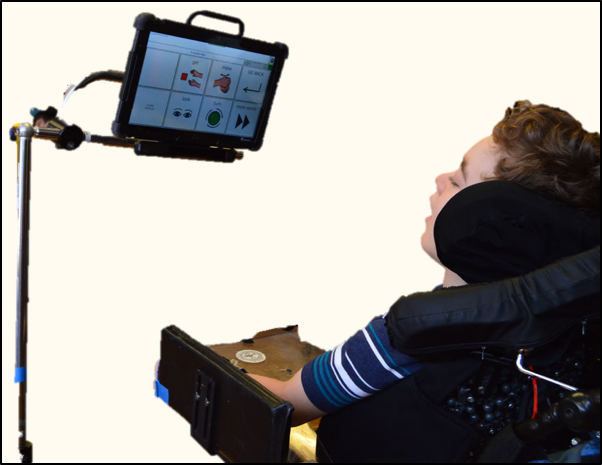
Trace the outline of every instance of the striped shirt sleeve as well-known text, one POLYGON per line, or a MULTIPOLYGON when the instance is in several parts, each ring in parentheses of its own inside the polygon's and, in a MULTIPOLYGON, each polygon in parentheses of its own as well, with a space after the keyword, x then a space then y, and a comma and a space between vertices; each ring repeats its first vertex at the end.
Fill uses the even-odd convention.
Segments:
POLYGON ((374 319, 363 329, 334 349, 321 355, 304 366, 301 377, 304 390, 311 402, 319 409, 327 413, 331 413, 341 408, 386 388, 397 381, 417 371, 421 365, 416 360, 393 349, 390 345, 384 315, 374 319))

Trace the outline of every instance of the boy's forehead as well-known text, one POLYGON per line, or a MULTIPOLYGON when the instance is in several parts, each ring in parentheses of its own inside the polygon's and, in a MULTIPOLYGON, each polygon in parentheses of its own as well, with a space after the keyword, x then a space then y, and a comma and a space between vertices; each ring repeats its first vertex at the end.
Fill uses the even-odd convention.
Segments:
POLYGON ((488 136, 477 143, 465 154, 460 165, 461 172, 467 182, 476 182, 482 180, 484 176, 488 176, 493 174, 493 170, 498 158, 493 141, 492 136, 488 136))
POLYGON ((487 136, 479 141, 465 154, 465 158, 468 157, 470 162, 470 158, 478 157, 483 154, 492 152, 495 144, 494 144, 492 136, 487 136))

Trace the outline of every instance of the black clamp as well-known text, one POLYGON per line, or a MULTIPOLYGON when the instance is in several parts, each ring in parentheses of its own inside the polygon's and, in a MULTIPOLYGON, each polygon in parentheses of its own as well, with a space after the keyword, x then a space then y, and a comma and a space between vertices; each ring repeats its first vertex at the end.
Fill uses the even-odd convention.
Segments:
POLYGON ((82 129, 75 125, 71 125, 64 128, 60 133, 57 141, 57 145, 59 148, 63 148, 67 150, 74 150, 79 147, 85 138, 84 131, 83 133, 82 129))
POLYGON ((196 441, 212 455, 216 453, 213 432, 214 434, 215 421, 213 413, 215 401, 216 385, 215 380, 201 370, 197 370, 196 390, 194 400, 194 415, 191 424, 191 434, 196 441))

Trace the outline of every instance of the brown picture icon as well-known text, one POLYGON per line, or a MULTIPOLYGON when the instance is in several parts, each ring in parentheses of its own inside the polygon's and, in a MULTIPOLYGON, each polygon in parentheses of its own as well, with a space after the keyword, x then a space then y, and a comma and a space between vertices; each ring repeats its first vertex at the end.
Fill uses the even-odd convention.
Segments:
POLYGON ((227 93, 229 91, 229 87, 231 82, 231 79, 226 75, 227 76, 222 75, 223 77, 214 81, 214 83, 213 87, 220 87, 220 89, 223 93, 227 93))

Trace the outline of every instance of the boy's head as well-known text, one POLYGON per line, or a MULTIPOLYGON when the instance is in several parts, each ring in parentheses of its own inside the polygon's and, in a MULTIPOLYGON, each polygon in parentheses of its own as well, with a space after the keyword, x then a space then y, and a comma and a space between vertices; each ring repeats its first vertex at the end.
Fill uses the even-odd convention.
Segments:
MULTIPOLYGON (((509 181, 541 196, 548 201, 570 207, 598 218, 598 237, 599 233, 600 190, 600 133, 586 131, 580 122, 564 110, 544 104, 534 105, 528 100, 519 100, 506 109, 504 116, 494 127, 491 135, 480 140, 466 152, 458 169, 448 173, 443 173, 435 178, 436 191, 429 198, 431 214, 426 220, 425 230, 420 239, 423 250, 435 261, 445 267, 439 257, 434 235, 435 221, 450 199, 465 188, 485 181, 498 180, 509 181)), ((458 221, 462 221, 460 210, 447 210, 446 223, 451 225, 456 211, 458 221)), ((445 234, 445 227, 439 227, 439 234, 445 234)), ((478 253, 478 249, 472 248, 470 253, 478 253)))
POLYGON ((594 215, 599 215, 600 209, 600 134, 585 131, 580 122, 563 110, 545 105, 533 105, 527 100, 515 102, 513 109, 508 108, 503 119, 494 127, 492 136, 500 154, 500 160, 494 170, 493 178, 514 182, 542 195, 548 199, 586 211, 594 215))

